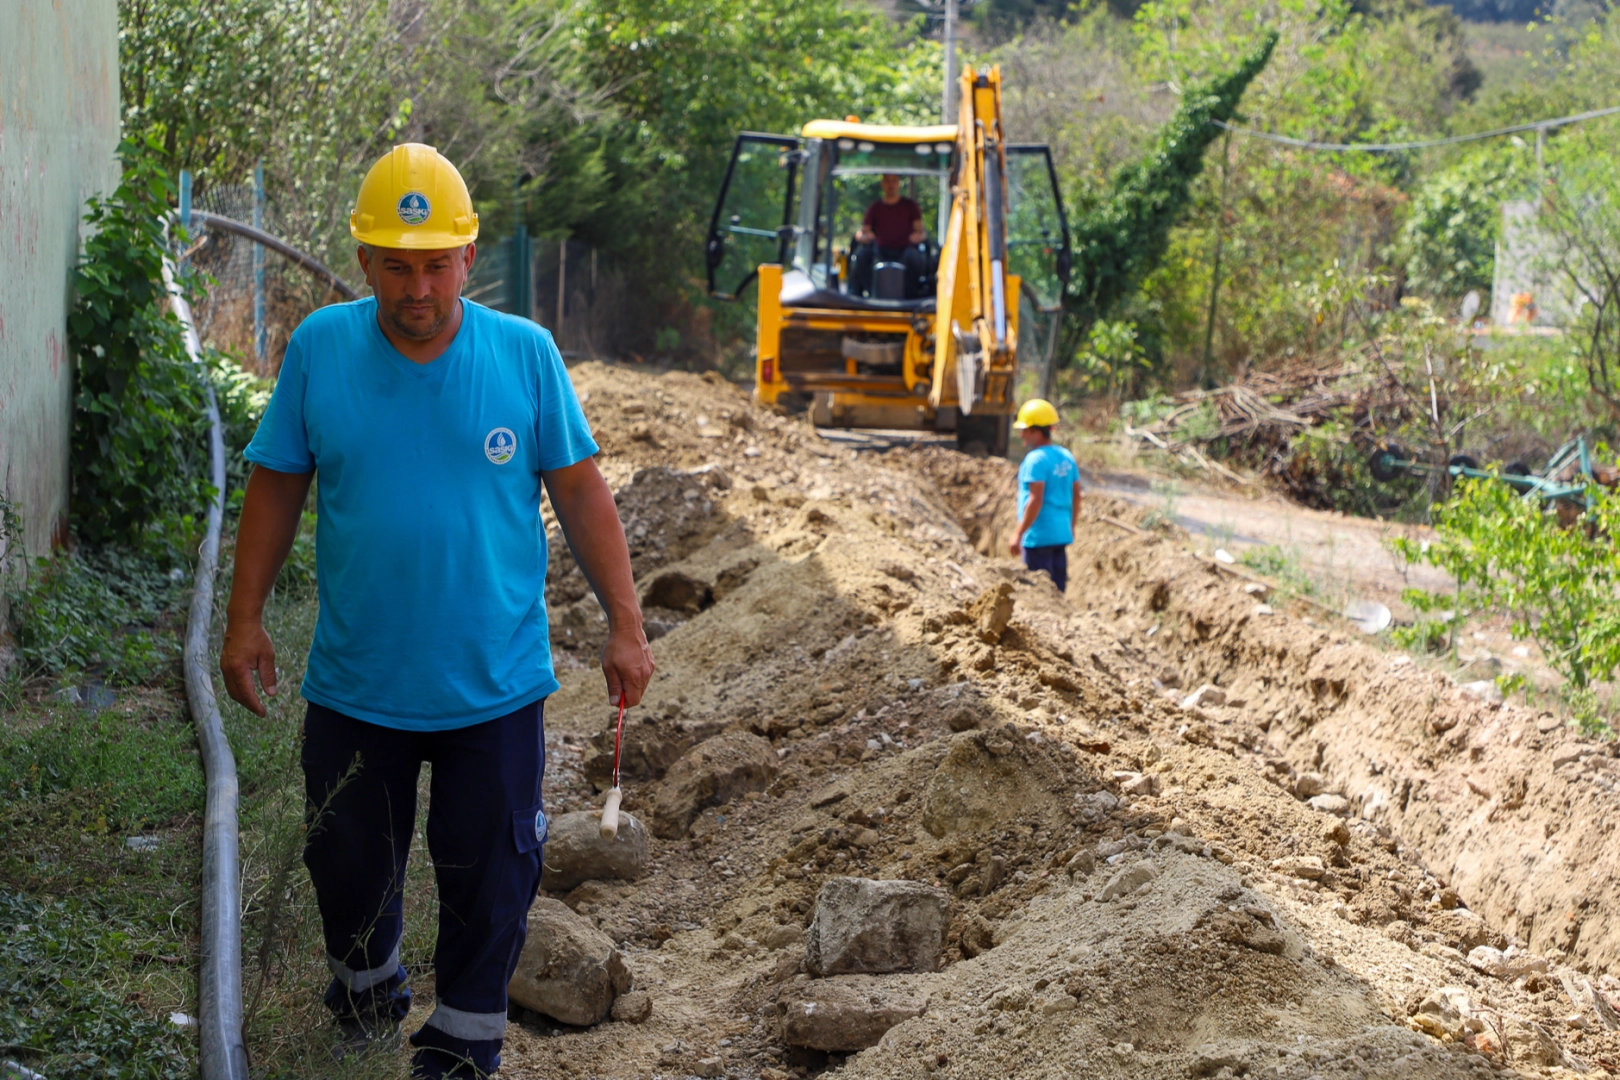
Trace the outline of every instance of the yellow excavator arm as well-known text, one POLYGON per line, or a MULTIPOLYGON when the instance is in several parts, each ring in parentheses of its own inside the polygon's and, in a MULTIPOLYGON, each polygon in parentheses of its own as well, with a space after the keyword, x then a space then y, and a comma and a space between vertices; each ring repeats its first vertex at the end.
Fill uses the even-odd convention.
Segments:
POLYGON ((961 76, 958 142, 960 161, 947 231, 942 246, 937 281, 933 379, 928 400, 935 408, 955 406, 966 416, 978 412, 1011 412, 1012 379, 1016 371, 1018 277, 1008 275, 1005 211, 1007 205, 1005 144, 1001 118, 1001 80, 999 66, 979 74, 967 66, 961 76))

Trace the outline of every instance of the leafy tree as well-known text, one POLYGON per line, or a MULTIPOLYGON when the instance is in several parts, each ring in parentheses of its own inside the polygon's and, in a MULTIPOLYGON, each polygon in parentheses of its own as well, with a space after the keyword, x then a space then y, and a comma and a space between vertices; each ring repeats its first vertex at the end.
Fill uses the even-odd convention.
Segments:
POLYGON ((1490 293, 1502 199, 1507 187, 1517 179, 1515 155, 1495 147, 1429 178, 1416 193, 1401 234, 1408 288, 1418 294, 1441 300, 1454 300, 1472 289, 1490 293))
POLYGON ((1265 66, 1278 40, 1275 33, 1267 33, 1231 74, 1188 89, 1176 114, 1163 129, 1148 156, 1118 172, 1105 201, 1076 221, 1073 239, 1076 272, 1069 286, 1070 333, 1085 339, 1092 326, 1123 302, 1162 258, 1169 245, 1170 232, 1187 208, 1191 183, 1202 169, 1204 150, 1221 133, 1215 122, 1231 121, 1246 88, 1265 66))

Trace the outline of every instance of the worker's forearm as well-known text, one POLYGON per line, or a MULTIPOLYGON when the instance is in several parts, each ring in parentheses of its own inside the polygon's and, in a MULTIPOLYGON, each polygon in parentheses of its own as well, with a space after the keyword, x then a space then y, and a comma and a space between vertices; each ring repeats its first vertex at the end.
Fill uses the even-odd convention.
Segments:
POLYGON ((268 596, 294 542, 313 475, 287 473, 256 467, 249 478, 237 531, 232 589, 227 606, 228 620, 260 620, 268 596))
POLYGON ((593 461, 587 461, 564 472, 588 466, 589 474, 547 479, 548 491, 565 538, 581 570, 607 615, 613 629, 640 627, 642 620, 626 540, 611 491, 597 470, 593 461))
POLYGON ((1017 535, 1021 538, 1032 528, 1040 513, 1044 500, 1044 492, 1032 492, 1018 526, 1017 535))

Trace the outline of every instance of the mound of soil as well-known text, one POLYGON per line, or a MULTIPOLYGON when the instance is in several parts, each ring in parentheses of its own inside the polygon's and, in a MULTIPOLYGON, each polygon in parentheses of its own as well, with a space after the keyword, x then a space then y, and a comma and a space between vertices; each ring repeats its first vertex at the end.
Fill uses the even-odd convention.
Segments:
MULTIPOLYGON (((1609 952, 1603 896, 1615 863, 1598 825, 1611 759, 1596 746, 1546 753, 1563 735, 1532 714, 1470 702, 1430 673, 1287 614, 1257 614, 1255 597, 1166 539, 1101 521, 1135 521, 1128 507, 1088 500, 1068 598, 996 551, 1010 527, 1011 466, 932 449, 866 457, 829 445, 804 423, 767 413, 721 380, 587 364, 573 372, 622 503, 660 670, 626 730, 626 809, 661 822, 647 875, 634 882, 586 882, 559 898, 614 939, 653 1009, 647 1019, 571 1030, 525 1013, 509 1029, 503 1076, 724 1076, 783 1080, 829 1069, 866 1077, 1106 1076, 1457 1077, 1553 1066, 1601 1071, 1620 1058, 1620 1041, 1602 1026, 1609 952), (803 971, 803 935, 824 882, 842 876, 920 881, 949 893, 949 926, 938 970, 862 976, 838 992, 803 971), (811 1049, 786 1012, 822 998, 894 1025, 861 1052, 811 1049), (1504 958, 1490 975, 1467 962, 1480 947, 1504 958)), ((593 655, 604 624, 563 545, 555 541, 549 589, 563 689, 548 703, 548 810, 599 807, 613 717, 593 655)))

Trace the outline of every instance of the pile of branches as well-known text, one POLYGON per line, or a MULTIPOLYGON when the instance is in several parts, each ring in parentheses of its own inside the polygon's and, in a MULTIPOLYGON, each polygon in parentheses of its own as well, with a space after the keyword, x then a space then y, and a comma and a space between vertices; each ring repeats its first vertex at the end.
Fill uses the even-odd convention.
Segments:
POLYGON ((1210 471, 1240 484, 1273 481, 1306 505, 1332 506, 1335 502, 1324 489, 1344 479, 1323 474, 1321 456, 1300 454, 1297 439, 1303 433, 1316 428, 1321 438, 1348 444, 1359 454, 1371 449, 1377 430, 1391 428, 1408 418, 1414 405, 1409 391, 1388 367, 1367 353, 1350 353, 1327 364, 1299 363, 1280 370, 1247 371, 1230 385, 1208 390, 1197 389, 1175 394, 1148 423, 1125 425, 1125 433, 1168 453, 1186 465, 1210 471), (1249 470, 1247 474, 1234 470, 1233 463, 1249 470))

